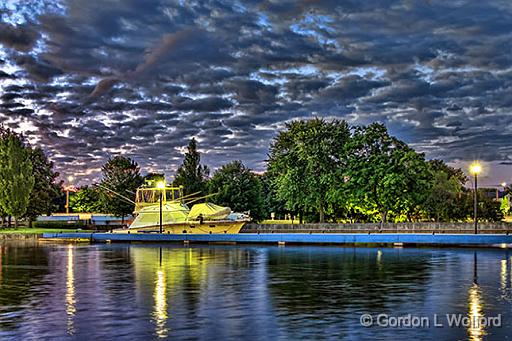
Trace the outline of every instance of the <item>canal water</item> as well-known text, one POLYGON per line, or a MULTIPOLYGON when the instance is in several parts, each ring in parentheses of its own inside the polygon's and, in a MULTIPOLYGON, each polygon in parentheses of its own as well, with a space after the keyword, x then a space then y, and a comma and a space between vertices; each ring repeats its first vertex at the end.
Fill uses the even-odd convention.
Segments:
POLYGON ((275 340, 329 339, 432 340, 507 340, 512 336, 512 291, 511 287, 512 253, 504 249, 441 249, 262 246, 237 246, 117 244, 59 244, 11 241, 0 243, 0 340, 78 339, 83 340, 146 340, 164 338, 179 340, 275 340))

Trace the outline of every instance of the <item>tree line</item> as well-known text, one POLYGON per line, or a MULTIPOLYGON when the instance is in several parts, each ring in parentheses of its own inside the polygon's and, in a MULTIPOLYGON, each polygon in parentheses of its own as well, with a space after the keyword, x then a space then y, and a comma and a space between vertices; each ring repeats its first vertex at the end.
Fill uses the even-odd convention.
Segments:
MULTIPOLYGON (((249 212, 255 221, 267 219, 272 212, 277 216, 291 216, 302 222, 337 222, 466 221, 472 218, 472 191, 464 186, 468 179, 462 170, 451 167, 440 160, 426 160, 425 156, 390 134, 384 125, 376 123, 365 126, 350 126, 346 121, 315 119, 289 122, 270 144, 266 171, 257 175, 238 160, 225 164, 210 175, 210 169, 202 163, 196 140, 192 139, 172 182, 174 186, 183 186, 186 195, 195 193, 199 196, 213 195, 206 199, 240 212, 249 212)), ((6 217, 14 217, 16 223, 21 218, 32 220, 39 215, 63 210, 65 199, 63 181, 57 182, 59 174, 53 171, 53 165, 41 149, 31 147, 23 137, 8 129, 0 128, 0 213, 3 222, 6 217)), ((73 212, 102 212, 124 217, 133 212, 133 205, 129 201, 134 199, 136 189, 147 180, 163 180, 165 175, 152 173, 142 175, 139 165, 127 156, 115 156, 103 164, 101 182, 84 186, 70 196, 70 206, 73 212)), ((497 203, 482 190, 478 192, 480 220, 499 221, 508 211, 508 203, 497 203)))

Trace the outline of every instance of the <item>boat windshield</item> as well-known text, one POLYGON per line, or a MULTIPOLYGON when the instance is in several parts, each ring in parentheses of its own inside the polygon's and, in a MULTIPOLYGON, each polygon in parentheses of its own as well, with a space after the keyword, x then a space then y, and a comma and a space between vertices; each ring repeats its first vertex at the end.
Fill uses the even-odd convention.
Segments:
POLYGON ((165 189, 151 188, 138 188, 136 195, 136 201, 135 199, 136 204, 151 204, 158 203, 160 199, 161 194, 165 193, 165 196, 163 196, 163 202, 175 201, 182 197, 182 188, 176 187, 166 187, 165 189))

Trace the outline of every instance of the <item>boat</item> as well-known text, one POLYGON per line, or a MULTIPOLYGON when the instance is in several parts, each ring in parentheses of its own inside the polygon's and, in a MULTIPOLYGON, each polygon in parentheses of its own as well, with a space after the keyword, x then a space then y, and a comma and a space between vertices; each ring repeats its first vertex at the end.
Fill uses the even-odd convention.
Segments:
POLYGON ((115 233, 145 233, 158 232, 176 234, 235 234, 239 233, 244 224, 251 220, 247 213, 235 213, 228 207, 220 206, 210 202, 197 203, 201 200, 206 200, 213 195, 198 197, 199 192, 184 196, 184 186, 175 187, 169 186, 162 181, 148 181, 136 190, 134 219, 127 229, 114 230, 115 233))

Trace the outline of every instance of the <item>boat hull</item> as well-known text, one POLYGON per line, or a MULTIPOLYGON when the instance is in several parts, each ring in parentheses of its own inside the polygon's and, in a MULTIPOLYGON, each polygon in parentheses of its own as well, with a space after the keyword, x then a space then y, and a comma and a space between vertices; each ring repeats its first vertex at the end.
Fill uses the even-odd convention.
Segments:
MULTIPOLYGON (((163 224, 163 233, 174 234, 238 234, 246 222, 244 221, 207 221, 202 223, 196 222, 188 222, 167 224, 163 224)), ((150 226, 126 229, 120 230, 114 230, 113 233, 144 233, 159 232, 159 225, 154 225, 150 226)))

